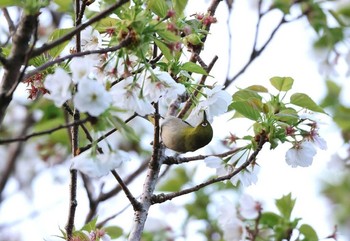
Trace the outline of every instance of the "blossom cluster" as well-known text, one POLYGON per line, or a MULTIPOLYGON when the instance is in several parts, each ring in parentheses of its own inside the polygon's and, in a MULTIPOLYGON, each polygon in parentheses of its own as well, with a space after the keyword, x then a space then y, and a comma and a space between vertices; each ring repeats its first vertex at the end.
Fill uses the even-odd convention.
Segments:
POLYGON ((223 232, 224 240, 229 241, 240 241, 247 240, 248 236, 247 229, 245 224, 245 220, 253 220, 257 218, 260 214, 261 210, 261 203, 254 200, 251 196, 245 194, 240 198, 238 207, 231 201, 224 197, 218 209, 218 223, 223 232))
MULTIPOLYGON (((133 113, 143 116, 154 113, 153 103, 159 102, 161 106, 168 108, 171 102, 187 92, 184 84, 178 82, 167 72, 162 70, 158 67, 153 68, 139 63, 137 67, 143 71, 135 71, 137 60, 134 56, 128 54, 122 57, 113 55, 93 55, 73 58, 68 64, 69 69, 57 67, 54 73, 47 75, 43 84, 47 92, 44 96, 54 102, 56 106, 61 107, 65 102, 71 103, 81 112, 89 114, 90 116, 97 117, 107 112, 113 115, 119 114, 114 110, 133 113)), ((204 86, 196 105, 192 110, 186 121, 196 126, 202 119, 202 110, 206 111, 208 120, 212 121, 214 117, 226 112, 232 97, 219 85, 213 86, 204 86)), ((104 154, 98 154, 90 152, 86 152, 74 158, 72 168, 77 169, 90 176, 99 177, 107 174, 109 170, 116 168, 121 164, 119 160, 124 160, 123 154, 111 152, 104 154)), ((88 28, 82 32, 82 50, 89 50, 101 48, 101 37, 98 31, 88 28)))
POLYGON ((288 130, 287 133, 294 138, 293 142, 293 147, 287 151, 285 156, 287 164, 293 167, 297 167, 298 166, 303 167, 307 167, 311 165, 313 161, 313 159, 317 152, 316 148, 323 150, 327 150, 327 144, 325 140, 319 135, 319 123, 320 121, 315 118, 313 114, 303 114, 299 117, 304 121, 308 121, 307 125, 311 126, 310 130, 304 132, 299 141, 294 134, 294 128, 288 130))

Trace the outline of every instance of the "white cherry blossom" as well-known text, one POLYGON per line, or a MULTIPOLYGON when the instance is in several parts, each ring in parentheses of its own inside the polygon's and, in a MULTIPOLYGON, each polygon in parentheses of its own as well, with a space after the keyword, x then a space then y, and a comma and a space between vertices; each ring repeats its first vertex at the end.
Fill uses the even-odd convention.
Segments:
POLYGON ((70 88, 71 82, 71 78, 65 70, 59 67, 58 67, 55 72, 54 74, 51 74, 47 76, 44 83, 44 87, 51 92, 49 94, 45 94, 45 97, 53 101, 54 101, 55 105, 59 107, 60 107, 68 100, 72 97, 70 88))
POLYGON ((159 100, 159 98, 162 98, 166 100, 170 100, 170 101, 177 98, 177 96, 182 94, 186 91, 185 87, 181 84, 176 82, 170 75, 170 74, 164 71, 160 71, 159 69, 154 69, 151 74, 146 76, 144 86, 144 90, 143 90, 146 97, 151 101, 155 102, 159 100))
MULTIPOLYGON (((221 158, 212 156, 204 159, 205 162, 208 167, 216 169, 216 173, 218 176, 222 176, 227 175, 231 173, 237 168, 241 166, 246 159, 245 158, 241 158, 237 160, 237 156, 239 156, 239 153, 235 154, 228 163, 225 163, 221 158), (236 160, 237 162, 234 167, 233 164, 236 160)), ((256 183, 258 179, 257 175, 258 175, 260 168, 257 164, 251 164, 246 168, 235 175, 230 179, 231 183, 235 186, 237 185, 239 181, 243 184, 242 185, 246 187, 256 183)))
POLYGON ((117 84, 111 89, 111 93, 113 98, 113 105, 119 108, 133 112, 135 112, 141 115, 146 115, 154 112, 154 109, 151 103, 144 98, 141 94, 141 88, 138 82, 134 81, 133 77, 128 77, 117 84))
POLYGON ((246 219, 255 219, 258 217, 259 213, 261 210, 261 204, 253 199, 250 195, 246 194, 243 194, 239 201, 239 211, 241 216, 246 219))
POLYGON ((304 141, 296 143, 295 144, 291 149, 290 149, 286 152, 286 156, 285 156, 287 164, 293 167, 301 166, 302 167, 306 167, 311 165, 313 161, 313 157, 315 156, 316 152, 316 150, 313 144, 309 141, 304 141))
POLYGON ((90 152, 86 151, 79 155, 72 158, 72 164, 71 168, 78 170, 87 175, 94 178, 101 177, 107 175, 109 171, 117 168, 121 166, 122 164, 130 159, 127 153, 122 151, 115 152, 111 152, 106 154, 100 154, 94 155, 90 152))
POLYGON ((223 86, 216 86, 212 89, 208 88, 204 88, 205 92, 206 98, 198 103, 189 116, 186 120, 189 123, 194 126, 198 125, 203 119, 203 111, 206 111, 208 122, 212 122, 214 116, 218 116, 226 112, 228 107, 232 100, 231 95, 227 91, 223 90, 223 86))
POLYGON ((86 112, 93 116, 98 116, 104 112, 108 107, 109 109, 112 99, 110 93, 106 91, 105 87, 100 83, 96 81, 89 79, 84 79, 79 82, 78 87, 78 91, 74 97, 73 101, 78 110, 82 112, 86 112))
POLYGON ((224 234, 224 240, 227 241, 241 241, 246 240, 246 237, 247 233, 243 222, 237 217, 235 204, 226 198, 224 198, 223 202, 219 205, 218 212, 219 213, 218 220, 219 227, 220 227, 224 234))
POLYGON ((94 61, 93 59, 85 57, 82 57, 78 58, 73 58, 70 63, 69 65, 72 73, 72 78, 74 83, 76 84, 80 81, 79 80, 86 78, 92 71, 93 73, 94 66, 98 65, 97 64, 97 61, 94 61))
POLYGON ((102 47, 102 38, 100 34, 97 30, 95 30, 90 26, 86 27, 81 33, 81 43, 82 49, 83 51, 90 50, 96 50, 102 47))

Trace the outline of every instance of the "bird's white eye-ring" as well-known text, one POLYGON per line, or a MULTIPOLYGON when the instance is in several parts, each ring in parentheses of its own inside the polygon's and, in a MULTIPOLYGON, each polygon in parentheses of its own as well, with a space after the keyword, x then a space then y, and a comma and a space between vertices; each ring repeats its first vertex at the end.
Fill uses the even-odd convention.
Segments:
POLYGON ((206 122, 204 122, 201 124, 203 128, 204 127, 205 127, 209 124, 206 122))

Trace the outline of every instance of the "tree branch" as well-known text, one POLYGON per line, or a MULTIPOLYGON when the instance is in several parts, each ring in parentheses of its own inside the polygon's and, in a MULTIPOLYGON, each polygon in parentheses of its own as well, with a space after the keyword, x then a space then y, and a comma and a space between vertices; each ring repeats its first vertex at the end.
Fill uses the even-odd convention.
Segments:
POLYGON ((102 49, 85 51, 83 52, 79 52, 65 56, 56 59, 48 62, 38 67, 34 70, 30 71, 25 75, 24 79, 26 79, 44 70, 49 67, 62 62, 66 60, 70 60, 77 57, 80 57, 93 54, 102 54, 116 51, 126 46, 130 43, 130 39, 129 34, 126 38, 117 45, 112 47, 102 49))
POLYGON ((190 157, 183 157, 167 156, 164 161, 163 164, 170 165, 187 163, 193 161, 202 160, 208 157, 214 156, 217 157, 226 157, 230 155, 232 155, 244 149, 244 147, 240 147, 242 148, 237 148, 220 154, 210 155, 201 155, 190 157))
POLYGON ((141 205, 132 194, 127 186, 122 179, 115 170, 112 170, 111 172, 114 177, 115 177, 125 194, 129 200, 131 204, 133 207, 134 211, 140 210, 142 208, 141 205))
MULTIPOLYGON (((86 223, 92 220, 92 219, 95 215, 99 204, 100 203, 107 200, 116 195, 122 190, 120 185, 117 185, 116 187, 106 193, 101 193, 96 200, 93 200, 90 204, 90 209, 85 221, 85 223, 86 223)), ((126 178, 124 182, 126 186, 127 185, 129 184, 145 170, 148 165, 148 161, 144 161, 135 171, 126 178)))
MULTIPOLYGON (((98 143, 103 140, 105 139, 112 134, 118 130, 119 129, 115 128, 111 130, 97 139, 97 143, 98 143)), ((91 148, 92 146, 92 144, 89 144, 84 147, 82 147, 79 149, 79 153, 81 153, 91 148)), ((136 113, 135 113, 127 119, 126 118, 125 123, 128 123, 129 122, 137 116, 139 115, 136 113)))
POLYGON ((90 120, 90 116, 86 118, 81 120, 75 121, 71 123, 63 125, 60 125, 51 129, 45 130, 46 131, 35 132, 31 134, 15 138, 10 139, 6 139, 0 140, 0 145, 14 142, 21 142, 26 141, 31 138, 39 136, 51 134, 56 131, 74 126, 80 125, 90 120))
MULTIPOLYGON (((262 19, 271 9, 265 12, 262 12, 261 7, 262 1, 260 0, 258 4, 258 18, 256 26, 256 30, 254 38, 254 41, 251 54, 249 59, 246 64, 242 67, 242 69, 231 78, 227 78, 224 84, 225 88, 226 88, 236 80, 239 76, 243 74, 256 58, 260 56, 260 55, 270 43, 279 29, 280 29, 283 24, 292 22, 297 20, 303 17, 306 13, 306 12, 301 13, 300 15, 295 18, 291 20, 286 20, 285 15, 284 15, 280 21, 276 26, 271 33, 269 37, 260 49, 257 49, 257 41, 259 36, 260 24, 262 19)), ((294 2, 298 4, 298 1, 294 2)))
POLYGON ((245 162, 231 173, 220 177, 214 178, 208 181, 187 189, 177 192, 167 194, 161 193, 163 194, 154 195, 152 198, 152 204, 165 202, 174 198, 177 197, 197 191, 205 187, 215 183, 231 179, 234 176, 246 168, 252 163, 255 161, 257 156, 266 142, 266 138, 265 134, 261 134, 259 142, 257 148, 245 162))
MULTIPOLYGON (((70 173, 71 180, 70 181, 70 205, 66 227, 65 227, 67 235, 67 241, 73 240, 73 234, 75 219, 75 214, 77 206, 77 170, 71 168, 70 173)), ((73 157, 79 154, 79 130, 78 126, 71 126, 71 139, 72 155, 73 157)), ((79 25, 81 23, 77 19, 80 13, 80 0, 75 0, 75 14, 76 18, 75 25, 79 25)), ((81 52, 80 32, 76 32, 76 48, 77 52, 81 52)), ((80 121, 80 114, 79 110, 75 108, 73 112, 73 121, 80 121)))
POLYGON ((10 16, 8 11, 7 8, 3 8, 2 10, 5 18, 8 24, 9 30, 10 35, 13 35, 15 33, 16 29, 16 27, 13 21, 10 16))
POLYGON ((142 208, 134 212, 134 219, 133 224, 128 240, 131 241, 137 241, 141 240, 141 238, 144 227, 148 214, 149 209, 151 205, 151 201, 152 197, 158 178, 160 170, 161 165, 164 160, 164 148, 160 144, 160 140, 159 136, 160 132, 159 119, 160 118, 158 110, 158 103, 153 104, 155 108, 154 123, 154 131, 153 148, 153 152, 151 160, 149 166, 146 179, 144 183, 143 190, 140 203, 142 208))
POLYGON ((61 44, 75 36, 75 35, 83 30, 87 27, 96 22, 104 18, 108 15, 110 14, 116 9, 120 7, 124 4, 130 1, 128 0, 119 0, 119 1, 109 7, 93 17, 88 20, 84 23, 81 24, 77 26, 70 32, 58 39, 54 41, 47 44, 42 45, 41 47, 36 49, 32 52, 31 57, 32 58, 41 54, 61 44))
POLYGON ((29 50, 31 49, 29 45, 30 39, 32 35, 36 28, 37 20, 38 15, 26 15, 24 14, 21 18, 18 28, 13 37, 13 46, 11 50, 10 54, 4 66, 4 73, 2 79, 0 83, 0 127, 2 122, 9 104, 12 100, 12 95, 18 84, 22 80, 20 79, 21 73, 21 67, 28 59, 27 55, 29 50))

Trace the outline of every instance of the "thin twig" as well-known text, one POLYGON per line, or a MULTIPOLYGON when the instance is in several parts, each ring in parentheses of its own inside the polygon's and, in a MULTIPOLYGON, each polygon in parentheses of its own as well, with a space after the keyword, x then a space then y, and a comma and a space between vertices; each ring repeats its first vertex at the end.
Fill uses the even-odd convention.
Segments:
POLYGON ((45 130, 46 131, 35 132, 31 134, 24 136, 19 137, 10 139, 6 139, 0 140, 0 144, 5 144, 15 142, 21 142, 26 141, 31 138, 39 136, 51 134, 59 130, 67 128, 74 126, 80 125, 88 121, 89 121, 90 117, 87 117, 87 118, 63 125, 58 125, 58 126, 51 129, 45 130))
MULTIPOLYGON (((67 237, 67 241, 71 241, 73 238, 73 233, 75 221, 75 216, 77 205, 77 170, 71 168, 70 173, 70 205, 66 227, 65 226, 67 237)), ((71 127, 71 138, 72 153, 73 157, 79 154, 79 126, 76 125, 71 127)), ((81 52, 80 32, 76 32, 76 48, 77 52, 81 52)), ((80 112, 76 107, 73 112, 73 117, 74 121, 80 121, 80 112)), ((79 15, 80 5, 80 0, 75 0, 75 15, 77 19, 79 15)), ((80 23, 76 20, 75 25, 77 25, 80 23)))
POLYGON ((201 155, 190 157, 175 157, 169 156, 164 160, 163 164, 170 165, 187 163, 193 161, 202 160, 208 157, 214 156, 223 158, 236 153, 245 148, 243 147, 239 148, 237 148, 220 154, 210 155, 201 155))
POLYGON ((276 26, 271 33, 269 37, 260 49, 256 49, 257 43, 257 41, 259 33, 260 25, 262 17, 266 15, 269 11, 269 10, 265 12, 261 12, 261 2, 260 0, 258 10, 259 8, 259 13, 258 20, 256 26, 256 32, 254 37, 254 41, 251 54, 249 59, 245 65, 231 78, 230 79, 227 75, 227 78, 224 84, 225 88, 225 89, 231 84, 240 76, 241 76, 257 57, 261 56, 260 55, 266 48, 271 42, 277 32, 281 27, 282 25, 286 23, 290 23, 295 21, 298 20, 304 16, 305 16, 306 12, 301 13, 300 15, 295 18, 291 20, 286 20, 285 15, 284 15, 280 21, 276 26))
POLYGON ((15 33, 16 29, 16 27, 10 16, 9 12, 8 12, 7 8, 2 8, 3 13, 6 20, 8 24, 9 28, 9 32, 11 36, 15 33))
POLYGON ((133 207, 134 211, 139 210, 141 209, 141 205, 137 200, 132 194, 127 186, 122 179, 115 170, 112 170, 111 172, 114 177, 115 177, 125 194, 129 200, 130 202, 133 207))
POLYGON ((131 204, 129 202, 125 207, 118 212, 108 217, 104 220, 96 224, 96 228, 100 228, 104 227, 107 222, 111 220, 120 215, 129 208, 131 204))
MULTIPOLYGON (((98 143, 103 140, 105 139, 112 134, 118 130, 117 128, 114 128, 108 132, 100 137, 96 140, 96 143, 98 143)), ((82 147, 79 149, 79 153, 81 153, 91 148, 92 146, 92 144, 89 144, 84 147, 82 147)), ((127 123, 133 119, 137 116, 139 115, 136 113, 135 113, 127 119, 126 118, 125 123, 127 123)))
MULTIPOLYGON (((101 202, 105 201, 113 197, 118 194, 122 190, 120 185, 117 185, 116 187, 109 191, 105 193, 101 193, 97 198, 90 203, 90 207, 89 212, 86 218, 85 223, 87 223, 92 220, 96 213, 98 206, 101 202)), ((148 160, 142 163, 136 170, 127 177, 126 177, 124 181, 125 185, 129 184, 144 171, 148 165, 148 160)))

